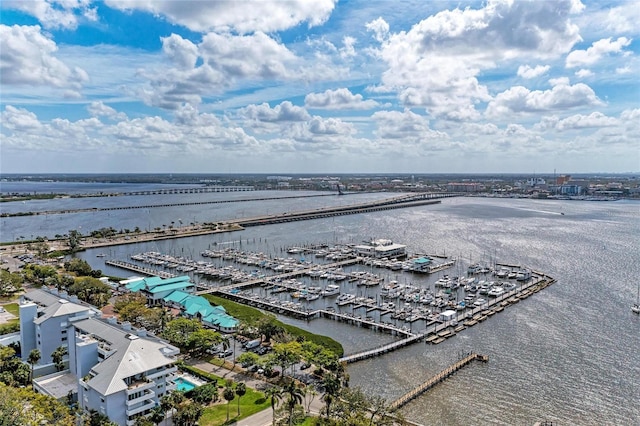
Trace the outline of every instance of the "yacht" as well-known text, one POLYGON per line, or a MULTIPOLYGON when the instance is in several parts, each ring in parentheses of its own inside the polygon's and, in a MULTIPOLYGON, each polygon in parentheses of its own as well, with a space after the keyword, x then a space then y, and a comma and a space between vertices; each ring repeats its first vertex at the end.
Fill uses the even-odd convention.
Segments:
POLYGON ((515 277, 517 281, 526 281, 530 279, 531 277, 531 271, 528 269, 522 269, 517 272, 515 277))
POLYGON ((327 297, 338 295, 340 292, 340 286, 338 285, 333 284, 329 284, 322 293, 322 296, 327 297))
POLYGON ((502 287, 498 286, 493 286, 488 292, 488 296, 491 297, 498 297, 504 294, 506 292, 505 291, 502 287))

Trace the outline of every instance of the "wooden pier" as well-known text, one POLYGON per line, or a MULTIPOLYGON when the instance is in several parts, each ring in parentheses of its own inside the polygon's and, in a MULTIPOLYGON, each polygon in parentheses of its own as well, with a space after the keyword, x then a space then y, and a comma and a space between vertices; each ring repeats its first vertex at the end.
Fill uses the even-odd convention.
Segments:
POLYGON ((418 341, 424 338, 424 334, 413 334, 404 339, 369 350, 346 356, 339 359, 340 362, 348 363, 352 363, 369 358, 378 356, 388 352, 390 352, 418 341))
POLYGON ((422 384, 398 398, 389 405, 393 409, 398 409, 425 392, 446 379, 465 366, 476 360, 484 362, 488 362, 488 356, 471 352, 466 356, 439 373, 432 377, 422 384))
POLYGON ((147 267, 143 267, 138 265, 123 261, 115 260, 106 260, 105 263, 107 265, 112 266, 150 276, 157 276, 163 278, 172 278, 178 275, 167 272, 147 267))

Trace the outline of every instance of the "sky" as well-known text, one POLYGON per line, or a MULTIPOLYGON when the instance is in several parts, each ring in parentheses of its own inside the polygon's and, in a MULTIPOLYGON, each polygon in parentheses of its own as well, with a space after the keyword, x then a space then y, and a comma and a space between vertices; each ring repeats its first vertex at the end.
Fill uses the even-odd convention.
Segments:
POLYGON ((0 173, 534 173, 640 172, 640 2, 559 0, 508 1, 292 0, 205 1, 109 0, 1 0, 0 11, 0 173))

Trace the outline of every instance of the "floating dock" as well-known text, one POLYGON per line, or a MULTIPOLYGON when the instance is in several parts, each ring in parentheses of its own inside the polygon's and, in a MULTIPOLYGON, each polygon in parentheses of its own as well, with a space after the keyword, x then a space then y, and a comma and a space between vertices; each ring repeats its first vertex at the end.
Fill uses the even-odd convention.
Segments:
POLYGON ((447 368, 429 379, 425 382, 402 396, 391 403, 390 406, 392 409, 396 409, 400 408, 415 398, 424 393, 446 379, 465 366, 476 360, 484 362, 488 362, 488 356, 475 353, 472 352, 447 368))

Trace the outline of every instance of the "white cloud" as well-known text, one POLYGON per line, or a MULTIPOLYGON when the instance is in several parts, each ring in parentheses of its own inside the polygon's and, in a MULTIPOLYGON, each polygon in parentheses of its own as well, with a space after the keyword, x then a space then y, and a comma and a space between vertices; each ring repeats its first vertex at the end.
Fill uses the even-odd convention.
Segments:
POLYGON ((507 114, 518 113, 530 113, 569 109, 578 107, 599 106, 603 105, 594 92, 590 87, 582 83, 578 83, 574 85, 569 85, 565 79, 557 79, 551 84, 555 83, 551 89, 542 91, 540 90, 531 91, 523 86, 515 86, 497 95, 493 101, 491 101, 487 107, 486 114, 489 117, 502 117, 507 114))
POLYGON ((293 105, 290 101, 285 101, 273 108, 271 108, 268 104, 264 103, 260 105, 250 105, 240 110, 239 114, 247 119, 258 122, 276 123, 279 122, 289 122, 306 121, 311 118, 307 111, 301 107, 293 105))
POLYGON ((594 74, 591 70, 585 69, 581 69, 577 71, 576 70, 575 75, 579 78, 585 78, 593 76, 594 74))
POLYGON ((92 0, 6 0, 2 2, 4 8, 19 10, 36 18, 41 23, 44 28, 51 29, 75 29, 78 25, 78 18, 83 17, 89 21, 93 21, 97 20, 96 9, 89 7, 92 0))
MULTIPOLYGON (((250 152, 257 144, 256 140, 245 133, 243 129, 222 123, 211 114, 201 114, 196 110, 190 111, 190 120, 177 119, 174 123, 158 116, 148 116, 129 120, 125 118, 111 124, 105 124, 95 117, 73 121, 62 118, 52 119, 49 123, 41 122, 35 113, 8 105, 2 113, 3 143, 3 148, 13 148, 35 153, 42 151, 73 152, 75 153, 100 151, 101 155, 122 154, 136 155, 146 151, 162 157, 168 155, 202 155, 208 148, 223 147, 227 149, 250 152)), ((95 111, 105 112, 116 118, 122 118, 123 114, 103 105, 95 104, 90 107, 95 111)))
POLYGON ((408 110, 402 112, 398 111, 378 111, 372 115, 372 119, 376 123, 377 127, 375 134, 379 139, 395 139, 415 142, 418 143, 423 140, 435 137, 442 137, 443 133, 432 130, 429 125, 429 120, 425 117, 408 110))
POLYGON ((347 59, 356 56, 355 46, 356 42, 355 38, 346 35, 343 39, 343 46, 339 51, 341 59, 347 59))
POLYGON ((86 108, 93 117, 106 117, 112 120, 126 120, 127 118, 126 113, 116 111, 115 109, 106 105, 101 101, 94 101, 86 108))
POLYGON ((383 42, 388 37, 389 33, 389 25, 382 17, 378 17, 378 18, 370 22, 365 25, 366 29, 374 33, 374 38, 379 42, 383 42))
POLYGON ((149 79, 149 84, 139 95, 147 104, 174 110, 184 103, 197 104, 201 102, 203 96, 220 95, 243 80, 264 80, 268 81, 307 78, 315 72, 314 67, 306 67, 303 61, 282 44, 265 34, 259 32, 244 36, 210 33, 204 35, 201 44, 196 45, 177 34, 162 38, 163 52, 173 66, 168 68, 158 66, 151 70, 140 71, 140 76, 149 79))
POLYGON ((17 108, 11 105, 7 105, 1 116, 2 120, 0 121, 1 126, 16 132, 28 132, 34 130, 38 130, 42 127, 37 117, 34 113, 22 108, 17 108))
MULTIPOLYGON (((579 30, 568 17, 580 9, 579 4, 570 1, 548 2, 529 1, 525 2, 489 2, 479 9, 467 8, 441 11, 415 24, 409 31, 377 36, 377 40, 383 40, 377 54, 389 67, 382 75, 382 83, 376 91, 396 92, 405 106, 424 106, 431 115, 452 120, 472 120, 480 117, 476 107, 477 102, 486 102, 491 99, 486 87, 477 81, 482 71, 495 68, 498 62, 519 59, 541 59, 556 58, 570 50, 574 44, 580 40, 579 30)), ((368 24, 373 29, 386 28, 378 19, 376 25, 368 24)), ((379 31, 375 34, 385 34, 379 31)))
POLYGON ((550 65, 541 66, 543 65, 538 65, 532 68, 528 65, 520 65, 517 71, 517 75, 523 78, 528 79, 532 79, 540 76, 546 73, 550 69, 550 65))
POLYGON ((615 69, 616 74, 620 74, 621 75, 625 74, 629 74, 633 71, 632 70, 630 66, 626 66, 624 67, 620 67, 615 69))
POLYGON ((379 105, 375 100, 363 100, 363 96, 360 94, 352 94, 348 88, 341 88, 334 90, 327 90, 322 93, 311 93, 305 96, 305 106, 312 108, 322 108, 339 110, 340 109, 370 109, 379 105))
POLYGON ((566 67, 570 68, 593 65, 597 62, 604 56, 611 53, 619 53, 623 51, 623 48, 630 45, 631 40, 625 37, 620 37, 614 41, 610 38, 599 40, 591 44, 593 45, 585 50, 574 50, 567 55, 566 62, 566 67))
POLYGON ((571 116, 559 121, 556 126, 556 130, 562 131, 572 129, 608 127, 618 125, 618 120, 612 117, 609 117, 599 112, 594 112, 588 115, 583 115, 579 114, 571 116))
POLYGON ((337 0, 289 0, 285 2, 277 0, 266 0, 254 1, 249 4, 241 1, 193 1, 186 4, 181 1, 125 0, 107 0, 106 4, 114 9, 123 10, 139 10, 166 17, 170 22, 181 25, 198 32, 216 31, 220 32, 233 31, 241 33, 250 33, 255 31, 270 32, 291 28, 305 22, 311 27, 323 24, 329 18, 337 0))
POLYGON ((195 67, 198 56, 198 47, 189 40, 183 38, 175 34, 171 34, 170 36, 161 38, 162 44, 162 50, 166 57, 168 58, 181 69, 191 69, 195 67))
POLYGON ((56 43, 42 33, 39 26, 12 26, 0 25, 0 37, 3 41, 2 49, 0 49, 0 80, 2 84, 13 85, 28 85, 51 86, 69 90, 72 94, 82 89, 82 84, 88 80, 88 75, 84 70, 78 67, 70 67, 54 56, 58 49, 56 43))

